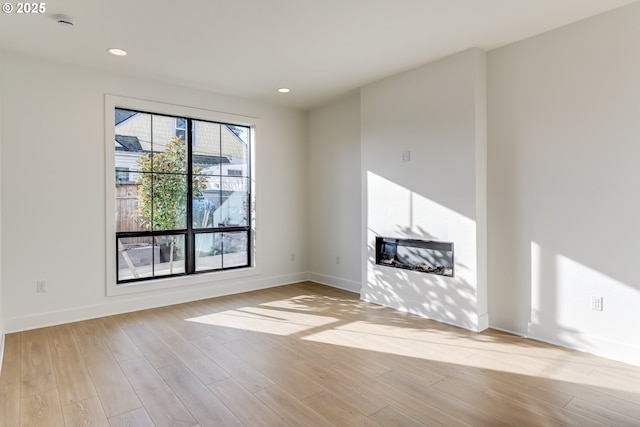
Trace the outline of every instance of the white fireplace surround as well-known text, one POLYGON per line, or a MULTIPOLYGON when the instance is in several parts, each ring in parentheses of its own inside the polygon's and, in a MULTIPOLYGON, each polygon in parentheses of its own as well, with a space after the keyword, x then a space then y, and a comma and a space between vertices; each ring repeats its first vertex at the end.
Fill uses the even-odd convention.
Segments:
POLYGON ((361 147, 364 195, 363 224, 364 247, 362 299, 476 331, 488 328, 486 265, 486 104, 486 53, 478 49, 472 49, 367 86, 361 90, 361 147), (385 268, 375 263, 375 239, 380 236, 396 236, 400 238, 456 242, 455 277, 438 276, 412 271, 385 268), (410 156, 401 156, 408 151, 410 156))

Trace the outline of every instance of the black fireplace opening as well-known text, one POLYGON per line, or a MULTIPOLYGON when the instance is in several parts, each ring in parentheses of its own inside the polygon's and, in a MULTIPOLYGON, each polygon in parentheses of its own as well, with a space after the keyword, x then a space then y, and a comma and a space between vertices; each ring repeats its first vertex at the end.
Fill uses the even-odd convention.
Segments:
POLYGON ((429 240, 407 239, 384 237, 376 237, 376 264, 384 266, 440 275, 444 276, 453 277, 454 273, 454 251, 452 242, 433 241, 429 240))

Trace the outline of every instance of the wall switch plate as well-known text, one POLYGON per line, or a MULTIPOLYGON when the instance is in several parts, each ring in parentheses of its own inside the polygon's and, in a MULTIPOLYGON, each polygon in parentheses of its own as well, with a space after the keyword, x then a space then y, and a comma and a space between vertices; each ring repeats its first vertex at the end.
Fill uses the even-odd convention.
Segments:
POLYGON ((592 296, 591 303, 591 309, 595 311, 603 311, 603 297, 601 296, 592 296))
POLYGON ((37 281, 36 284, 36 292, 40 293, 45 292, 46 292, 46 282, 44 281, 37 281))

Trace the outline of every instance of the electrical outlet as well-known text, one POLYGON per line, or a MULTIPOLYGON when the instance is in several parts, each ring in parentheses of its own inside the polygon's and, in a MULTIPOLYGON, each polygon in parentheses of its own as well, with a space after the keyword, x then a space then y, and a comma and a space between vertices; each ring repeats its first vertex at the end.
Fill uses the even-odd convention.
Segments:
POLYGON ((410 151, 402 151, 401 154, 401 161, 404 162, 410 162, 410 151))
POLYGON ((45 292, 46 292, 46 282, 44 281, 37 281, 36 284, 36 292, 40 293, 45 292))
POLYGON ((295 260, 295 253, 291 253, 290 259, 293 263, 295 260))
POLYGON ((336 264, 340 264, 341 260, 340 262, 340 256, 336 256, 336 264))
POLYGON ((603 297, 601 296, 592 296, 591 303, 591 309, 595 311, 603 311, 603 297))

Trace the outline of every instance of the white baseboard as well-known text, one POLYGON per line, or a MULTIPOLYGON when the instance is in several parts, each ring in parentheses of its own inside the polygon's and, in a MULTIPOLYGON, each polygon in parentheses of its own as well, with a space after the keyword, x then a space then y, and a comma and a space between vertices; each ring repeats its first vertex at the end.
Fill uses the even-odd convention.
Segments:
POLYGON ((438 311, 430 311, 421 306, 407 306, 404 301, 398 300, 388 300, 382 295, 370 291, 370 288, 363 288, 361 295, 361 300, 411 314, 421 317, 464 329, 474 332, 480 332, 488 327, 488 314, 476 317, 470 314, 465 318, 448 318, 438 311))
POLYGON ((530 322, 526 333, 490 325, 489 328, 522 337, 554 345, 565 348, 582 352, 636 366, 640 366, 640 347, 584 334, 577 334, 562 330, 563 335, 570 338, 561 339, 556 337, 548 337, 539 331, 537 325, 530 322))
POLYGON ((640 366, 640 346, 582 333, 560 329, 553 331, 562 335, 549 336, 539 325, 530 322, 528 325, 528 331, 525 337, 533 339, 566 348, 572 349, 636 366, 640 366))
POLYGON ((189 287, 181 288, 174 292, 158 294, 140 294, 130 295, 126 298, 118 298, 114 300, 108 300, 102 304, 90 305, 20 317, 4 318, 5 333, 17 332, 39 328, 129 312, 222 296, 235 294, 306 281, 308 277, 308 272, 285 275, 269 277, 260 277, 230 281, 220 284, 213 283, 208 286, 189 287))
POLYGON ((349 280, 321 274, 312 272, 309 271, 308 280, 321 284, 333 287, 347 291, 359 294, 361 289, 361 283, 354 281, 349 280))
POLYGON ((520 333, 522 332, 517 332, 512 330, 500 327, 492 326, 494 325, 489 325, 488 329, 489 328, 498 331, 510 334, 515 336, 522 337, 526 337, 526 334, 520 333))
POLYGON ((5 335, 4 333, 0 333, 0 377, 2 373, 3 360, 5 343, 5 335))
POLYGON ((485 314, 478 317, 477 332, 481 332, 489 328, 489 314, 485 314))

